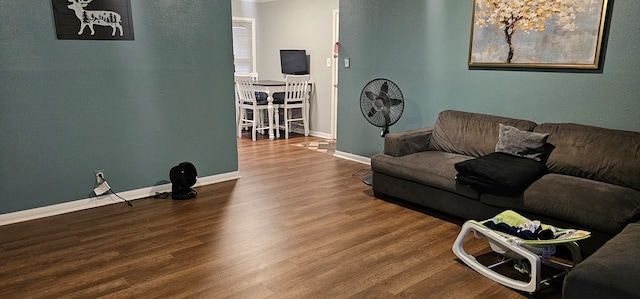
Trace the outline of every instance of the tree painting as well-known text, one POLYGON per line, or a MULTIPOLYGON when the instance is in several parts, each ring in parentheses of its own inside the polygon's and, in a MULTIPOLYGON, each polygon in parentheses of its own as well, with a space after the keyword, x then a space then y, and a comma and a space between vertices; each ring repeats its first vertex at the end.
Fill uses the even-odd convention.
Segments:
POLYGON ((528 62, 540 63, 553 62, 556 58, 562 60, 565 55, 580 57, 570 59, 577 60, 587 57, 593 57, 599 34, 601 17, 604 17, 603 0, 476 0, 474 11, 474 43, 477 39, 483 48, 476 47, 471 51, 482 60, 490 60, 499 57, 501 63, 528 62), (556 47, 564 42, 571 43, 555 50, 544 52, 545 57, 537 57, 540 48, 551 46, 556 47), (501 40, 502 45, 490 44, 491 38, 496 43, 501 40), (590 46, 587 51, 576 47, 590 46), (577 53, 566 54, 567 50, 577 53), (520 49, 517 43, 522 43, 520 49), (476 33, 481 36, 476 37, 476 33))

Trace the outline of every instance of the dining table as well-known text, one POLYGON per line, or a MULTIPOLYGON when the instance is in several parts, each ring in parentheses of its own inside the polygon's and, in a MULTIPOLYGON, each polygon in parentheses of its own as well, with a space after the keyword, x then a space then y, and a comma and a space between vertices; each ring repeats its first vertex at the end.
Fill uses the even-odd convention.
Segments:
MULTIPOLYGON (((264 92, 267 97, 268 105, 267 109, 268 113, 269 130, 268 128, 269 139, 273 140, 280 137, 280 133, 279 130, 275 130, 275 135, 274 130, 276 126, 274 122, 274 112, 275 114, 273 101, 274 101, 273 94, 280 92, 285 92, 286 88, 286 81, 282 80, 257 80, 252 83, 256 92, 264 92)), ((305 110, 307 114, 306 116, 309 120, 309 97, 307 97, 305 104, 306 108, 305 110)), ((310 80, 309 84, 313 89, 313 84, 310 80)), ((308 131, 304 133, 308 136, 308 131)))

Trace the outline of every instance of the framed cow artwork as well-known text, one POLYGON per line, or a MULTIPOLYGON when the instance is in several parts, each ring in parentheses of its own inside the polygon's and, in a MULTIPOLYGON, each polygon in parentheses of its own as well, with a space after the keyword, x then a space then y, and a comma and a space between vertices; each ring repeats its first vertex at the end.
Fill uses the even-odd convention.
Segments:
POLYGON ((130 0, 52 0, 52 4, 55 22, 57 39, 92 40, 134 40, 134 35, 130 0))

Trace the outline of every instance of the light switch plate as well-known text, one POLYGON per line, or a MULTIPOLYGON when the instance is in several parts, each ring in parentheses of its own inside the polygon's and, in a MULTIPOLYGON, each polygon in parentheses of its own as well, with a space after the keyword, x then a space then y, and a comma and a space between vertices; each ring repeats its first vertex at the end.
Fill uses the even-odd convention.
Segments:
POLYGON ((349 59, 348 57, 344 59, 344 66, 345 68, 349 68, 350 66, 350 57, 349 59))

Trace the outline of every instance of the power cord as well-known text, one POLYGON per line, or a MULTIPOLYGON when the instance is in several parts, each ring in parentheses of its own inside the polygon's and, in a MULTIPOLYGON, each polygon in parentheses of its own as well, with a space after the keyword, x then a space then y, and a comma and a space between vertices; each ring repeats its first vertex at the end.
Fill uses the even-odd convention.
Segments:
MULTIPOLYGON (((133 207, 131 202, 126 199, 122 197, 114 191, 112 189, 106 180, 100 172, 98 175, 98 177, 103 180, 102 181, 99 185, 101 184, 105 184, 107 185, 109 189, 106 191, 109 192, 109 191, 113 194, 124 201, 129 207, 133 207)), ((96 200, 98 197, 98 195, 96 195, 96 200)))
POLYGON ((152 197, 154 198, 161 199, 165 199, 169 197, 170 196, 170 192, 156 192, 156 194, 152 197))
POLYGON ((115 195, 119 198, 123 200, 129 207, 133 207, 131 202, 122 197, 115 192, 111 189, 108 190, 112 192, 111 193, 115 195))

